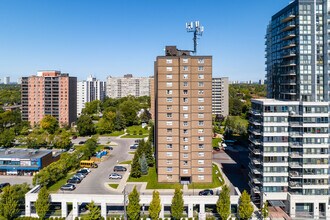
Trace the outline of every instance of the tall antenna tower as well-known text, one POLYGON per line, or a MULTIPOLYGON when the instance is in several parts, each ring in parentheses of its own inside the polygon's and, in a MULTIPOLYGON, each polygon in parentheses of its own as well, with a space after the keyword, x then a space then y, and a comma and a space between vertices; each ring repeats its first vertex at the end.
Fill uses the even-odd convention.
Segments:
POLYGON ((192 51, 191 52, 195 54, 197 53, 197 43, 198 37, 196 36, 202 36, 202 35, 204 31, 204 27, 199 24, 199 21, 194 21, 196 22, 192 22, 186 23, 186 28, 187 32, 193 32, 194 34, 193 40, 194 42, 194 50, 192 51))

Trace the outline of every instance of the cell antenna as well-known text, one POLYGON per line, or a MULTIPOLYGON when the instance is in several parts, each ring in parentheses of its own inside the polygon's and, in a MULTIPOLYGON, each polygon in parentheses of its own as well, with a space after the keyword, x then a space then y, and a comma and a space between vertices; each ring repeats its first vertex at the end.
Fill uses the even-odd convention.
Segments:
POLYGON ((200 25, 199 21, 194 21, 196 22, 192 22, 186 23, 186 28, 187 32, 193 32, 194 34, 193 40, 194 42, 194 50, 192 51, 191 52, 195 54, 197 53, 197 41, 198 37, 196 36, 202 36, 204 29, 204 27, 200 25))

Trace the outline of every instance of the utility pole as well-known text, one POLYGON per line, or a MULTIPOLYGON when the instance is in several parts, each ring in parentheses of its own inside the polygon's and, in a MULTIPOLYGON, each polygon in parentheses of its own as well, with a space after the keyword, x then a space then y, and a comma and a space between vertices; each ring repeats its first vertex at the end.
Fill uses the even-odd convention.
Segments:
POLYGON ((126 186, 125 184, 124 191, 124 220, 127 220, 127 216, 126 205, 126 186))

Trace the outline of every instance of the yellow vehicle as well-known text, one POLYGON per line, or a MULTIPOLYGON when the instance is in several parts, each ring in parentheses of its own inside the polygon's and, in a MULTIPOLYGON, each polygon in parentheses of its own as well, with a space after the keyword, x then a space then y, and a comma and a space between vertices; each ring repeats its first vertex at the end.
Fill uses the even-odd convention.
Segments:
POLYGON ((82 160, 80 163, 80 167, 85 168, 97 168, 98 166, 94 161, 88 160, 82 160))

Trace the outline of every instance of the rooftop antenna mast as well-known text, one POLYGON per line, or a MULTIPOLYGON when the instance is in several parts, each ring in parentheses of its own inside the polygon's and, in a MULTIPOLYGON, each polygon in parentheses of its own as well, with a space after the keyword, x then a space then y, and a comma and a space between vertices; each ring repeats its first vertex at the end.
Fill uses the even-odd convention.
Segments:
POLYGON ((197 41, 198 37, 196 36, 202 36, 204 29, 204 27, 200 25, 199 21, 194 21, 196 22, 192 22, 186 23, 186 28, 187 32, 193 32, 194 34, 193 40, 194 42, 194 50, 192 51, 191 52, 195 54, 197 53, 197 41))

